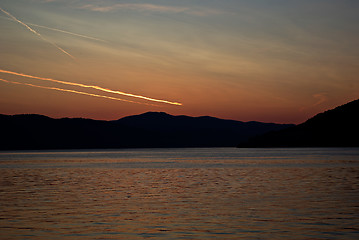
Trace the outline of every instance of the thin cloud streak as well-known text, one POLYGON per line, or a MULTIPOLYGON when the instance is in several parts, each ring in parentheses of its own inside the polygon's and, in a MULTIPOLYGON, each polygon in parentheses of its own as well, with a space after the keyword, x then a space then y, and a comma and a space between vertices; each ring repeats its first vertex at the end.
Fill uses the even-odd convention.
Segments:
POLYGON ((38 36, 45 41, 51 44, 61 51, 62 52, 67 55, 73 59, 75 59, 72 55, 53 42, 45 38, 40 34, 34 30, 26 24, 23 22, 19 20, 11 14, 0 7, 0 10, 3 12, 15 21, 26 27, 29 30, 38 36))
POLYGON ((114 100, 127 102, 132 103, 148 105, 152 106, 156 106, 158 105, 144 103, 127 100, 113 97, 95 94, 79 91, 69 89, 65 89, 53 87, 42 86, 28 83, 24 83, 2 79, 0 77, 0 81, 7 83, 15 84, 19 85, 23 85, 40 88, 45 89, 54 90, 58 91, 67 92, 84 95, 96 97, 109 99, 114 100))
POLYGON ((21 73, 14 72, 0 69, 0 72, 3 73, 15 75, 30 78, 46 81, 49 81, 63 84, 68 85, 77 86, 86 88, 90 88, 98 90, 105 92, 112 93, 120 95, 142 99, 150 101, 164 103, 168 104, 181 106, 183 104, 176 102, 172 102, 165 100, 160 99, 156 99, 144 96, 128 93, 123 92, 109 89, 93 85, 87 85, 78 83, 70 82, 63 81, 50 78, 46 78, 29 75, 21 73))
POLYGON ((162 12, 165 13, 186 13, 186 14, 202 16, 208 15, 219 14, 223 12, 216 10, 212 9, 181 7, 150 4, 139 4, 133 3, 135 4, 127 3, 117 3, 119 4, 115 4, 106 6, 101 6, 93 4, 87 4, 80 7, 80 9, 86 9, 91 11, 102 12, 107 12, 114 11, 122 9, 140 11, 162 12))

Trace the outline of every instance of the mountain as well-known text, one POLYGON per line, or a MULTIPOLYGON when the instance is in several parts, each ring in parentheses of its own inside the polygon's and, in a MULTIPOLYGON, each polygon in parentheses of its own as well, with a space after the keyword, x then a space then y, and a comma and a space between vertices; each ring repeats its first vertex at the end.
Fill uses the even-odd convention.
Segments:
POLYGON ((278 131, 267 133, 261 136, 254 137, 247 141, 240 143, 237 147, 359 147, 359 99, 338 107, 316 115, 302 124, 278 131))
POLYGON ((113 121, 103 121, 79 118, 69 118, 55 119, 45 116, 32 114, 12 115, 0 115, 0 149, 5 150, 28 149, 82 149, 105 148, 174 147, 234 147, 240 141, 245 141, 251 137, 271 131, 287 128, 294 125, 254 122, 243 122, 231 120, 225 120, 207 116, 201 117, 177 116, 170 115, 162 112, 149 112, 138 115, 125 117, 121 119, 113 121))

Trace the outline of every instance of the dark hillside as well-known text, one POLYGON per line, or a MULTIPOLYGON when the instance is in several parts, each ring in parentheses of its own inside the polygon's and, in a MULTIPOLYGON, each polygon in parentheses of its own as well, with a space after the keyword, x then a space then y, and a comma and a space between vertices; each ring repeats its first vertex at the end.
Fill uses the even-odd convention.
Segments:
POLYGON ((246 142, 239 144, 239 147, 359 147, 359 100, 355 100, 339 107, 320 113, 301 124, 287 129, 269 133, 253 138, 246 142))

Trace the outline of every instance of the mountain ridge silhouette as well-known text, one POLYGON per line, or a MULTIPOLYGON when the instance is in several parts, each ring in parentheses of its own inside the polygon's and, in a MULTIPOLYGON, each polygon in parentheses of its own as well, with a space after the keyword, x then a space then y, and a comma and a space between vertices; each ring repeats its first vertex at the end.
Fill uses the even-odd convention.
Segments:
POLYGON ((72 149, 131 148, 186 147, 235 147, 239 141, 243 141, 260 134, 293 126, 292 124, 282 124, 255 122, 244 122, 232 120, 227 120, 208 116, 194 117, 182 115, 176 116, 161 112, 148 112, 138 115, 129 116, 116 120, 109 121, 88 119, 84 118, 64 118, 56 119, 41 115, 35 114, 6 115, 0 114, 0 150, 72 149))

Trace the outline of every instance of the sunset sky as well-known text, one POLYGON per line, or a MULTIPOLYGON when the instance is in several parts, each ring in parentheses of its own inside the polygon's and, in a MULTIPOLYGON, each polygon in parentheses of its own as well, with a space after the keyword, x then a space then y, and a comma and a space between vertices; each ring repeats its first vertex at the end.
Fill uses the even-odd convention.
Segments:
POLYGON ((299 123, 320 112, 359 98, 359 1, 353 0, 189 0, 0 0, 0 114, 36 113, 54 117, 79 117, 108 120, 112 120, 149 111, 162 111, 173 115, 208 116, 245 121, 258 121, 284 123, 299 123))

